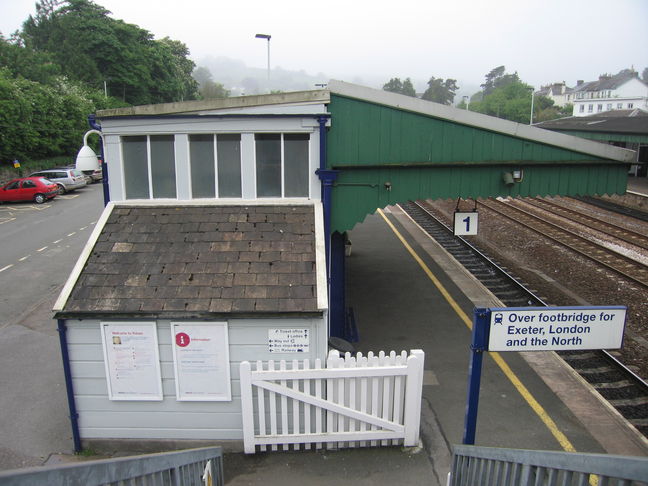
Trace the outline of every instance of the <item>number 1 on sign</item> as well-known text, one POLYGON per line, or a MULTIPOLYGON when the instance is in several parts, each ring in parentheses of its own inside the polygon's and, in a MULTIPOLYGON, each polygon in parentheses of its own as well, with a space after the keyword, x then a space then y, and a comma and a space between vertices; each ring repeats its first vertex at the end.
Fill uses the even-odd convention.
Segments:
POLYGON ((476 235, 478 230, 478 212, 454 212, 454 235, 458 236, 467 235, 476 235))

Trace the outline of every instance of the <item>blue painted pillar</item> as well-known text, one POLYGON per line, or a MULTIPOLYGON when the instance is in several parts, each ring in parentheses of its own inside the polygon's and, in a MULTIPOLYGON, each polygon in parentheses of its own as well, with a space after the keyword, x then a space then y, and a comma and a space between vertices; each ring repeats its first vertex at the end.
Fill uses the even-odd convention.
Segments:
POLYGON ((465 414, 465 424, 463 440, 462 444, 469 445, 474 445, 475 441, 479 396, 483 357, 483 353, 488 350, 490 315, 490 310, 486 308, 474 308, 471 350, 471 357, 469 367, 469 376, 467 400, 465 414))
POLYGON ((346 278, 345 263, 345 245, 346 239, 345 235, 336 231, 331 235, 330 266, 330 300, 329 304, 330 326, 330 336, 346 339, 348 340, 346 329, 346 310, 345 289, 346 278))

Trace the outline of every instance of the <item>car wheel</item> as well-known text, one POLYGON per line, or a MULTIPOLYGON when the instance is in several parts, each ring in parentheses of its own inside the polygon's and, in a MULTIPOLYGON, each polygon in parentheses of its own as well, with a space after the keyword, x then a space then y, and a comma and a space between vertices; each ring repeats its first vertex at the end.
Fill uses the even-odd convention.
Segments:
POLYGON ((41 204, 44 203, 46 199, 44 195, 42 194, 37 194, 34 196, 34 200, 37 204, 41 204))
POLYGON ((58 187, 58 194, 61 195, 65 194, 66 192, 66 190, 64 186, 59 184, 58 187))

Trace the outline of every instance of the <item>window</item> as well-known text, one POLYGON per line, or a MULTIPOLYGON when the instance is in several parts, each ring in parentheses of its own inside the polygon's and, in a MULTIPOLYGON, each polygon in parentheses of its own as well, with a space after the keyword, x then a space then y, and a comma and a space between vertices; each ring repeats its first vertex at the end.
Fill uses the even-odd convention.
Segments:
POLYGON ((582 103, 579 107, 579 112, 581 113, 585 112, 584 111, 585 106, 582 103))
POLYGON ((597 112, 602 112, 603 110, 603 104, 597 104, 597 112))
POLYGON ((24 188, 32 188, 36 187, 36 185, 33 181, 29 180, 24 180, 22 186, 24 188))
POLYGON ((589 104, 588 107, 588 113, 592 113, 593 111, 593 104, 589 104))
POLYGON ((126 199, 172 198, 176 198, 175 145, 173 135, 156 135, 154 136, 130 136, 122 137, 122 153, 126 199))
POLYGON ((216 140, 214 135, 190 135, 189 139, 190 145, 190 155, 192 194, 192 198, 210 198, 221 197, 241 197, 242 193, 241 186, 241 134, 234 134, 216 135, 216 140))
POLYGON ((633 103, 628 103, 628 109, 632 109, 634 105, 633 103))
POLYGON ((622 109, 623 106, 622 103, 617 103, 617 109, 620 109, 618 110, 622 109))
POLYGON ((611 111, 612 109, 612 103, 608 103, 606 109, 607 111, 611 111))
POLYGON ((256 185, 257 197, 309 197, 309 134, 257 134, 255 138, 256 150, 256 185))

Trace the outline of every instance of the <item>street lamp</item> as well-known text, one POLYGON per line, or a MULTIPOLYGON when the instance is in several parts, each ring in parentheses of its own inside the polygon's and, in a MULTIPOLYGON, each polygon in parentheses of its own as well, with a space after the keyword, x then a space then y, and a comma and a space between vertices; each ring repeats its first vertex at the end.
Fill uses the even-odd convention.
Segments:
POLYGON ((533 123, 533 119, 534 101, 534 88, 532 87, 530 87, 531 95, 531 104, 530 121, 530 125, 534 124, 533 123))
POLYGON ((268 83, 270 79, 270 43, 271 35, 265 34, 257 34, 256 33, 255 38, 266 39, 267 41, 267 73, 268 83))
POLYGON ((469 110, 469 96, 465 95, 463 96, 462 97, 463 101, 464 101, 466 111, 467 110, 469 110))

